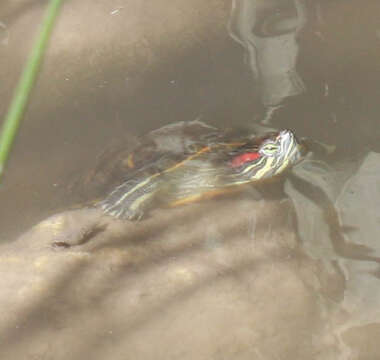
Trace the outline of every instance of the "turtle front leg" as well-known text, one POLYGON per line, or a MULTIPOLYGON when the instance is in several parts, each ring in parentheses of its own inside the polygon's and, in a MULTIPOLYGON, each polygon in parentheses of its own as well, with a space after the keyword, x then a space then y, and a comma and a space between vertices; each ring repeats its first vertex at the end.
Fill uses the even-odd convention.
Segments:
POLYGON ((159 186, 159 174, 139 179, 132 179, 122 184, 112 191, 106 198, 106 199, 97 204, 106 214, 120 219, 135 220, 140 220, 144 215, 145 211, 153 206, 159 186))

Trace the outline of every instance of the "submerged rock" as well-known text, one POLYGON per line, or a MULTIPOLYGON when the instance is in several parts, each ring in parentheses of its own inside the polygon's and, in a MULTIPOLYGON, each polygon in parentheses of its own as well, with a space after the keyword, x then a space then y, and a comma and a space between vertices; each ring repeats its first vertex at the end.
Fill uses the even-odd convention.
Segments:
POLYGON ((327 284, 342 282, 339 272, 327 273, 319 262, 313 261, 302 253, 294 229, 294 214, 289 200, 257 201, 244 196, 240 199, 224 199, 167 210, 154 211, 149 219, 139 222, 119 221, 91 209, 74 210, 55 215, 37 225, 11 245, 3 246, 0 258, 1 283, 0 303, 3 309, 0 325, 2 344, 0 351, 2 358, 13 359, 40 357, 59 359, 123 359, 127 358, 140 359, 208 359, 219 358, 252 359, 256 358, 335 359, 338 351, 330 326, 329 312, 331 299, 327 284), (83 235, 90 226, 100 229, 83 242, 83 235), (64 242, 71 246, 60 246, 64 242))

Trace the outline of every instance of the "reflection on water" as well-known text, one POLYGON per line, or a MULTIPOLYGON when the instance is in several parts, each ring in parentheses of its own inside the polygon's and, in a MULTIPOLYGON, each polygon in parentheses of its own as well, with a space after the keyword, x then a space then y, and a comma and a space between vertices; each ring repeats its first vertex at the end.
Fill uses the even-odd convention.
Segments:
MULTIPOLYGON (((299 128, 305 135, 336 145, 336 155, 327 156, 316 151, 311 158, 299 165, 285 184, 285 192, 293 201, 297 215, 298 232, 303 242, 303 247, 313 258, 333 263, 337 260, 345 276, 346 283, 342 307, 349 314, 348 319, 337 333, 342 333, 352 326, 360 326, 380 323, 380 285, 379 281, 380 247, 377 234, 380 227, 379 217, 380 183, 380 155, 370 149, 379 150, 372 142, 379 141, 379 123, 375 115, 379 110, 376 103, 368 100, 376 94, 363 93, 358 96, 356 87, 364 86, 368 93, 368 86, 363 79, 351 89, 344 89, 332 78, 324 77, 313 83, 308 81, 308 92, 304 93, 305 87, 297 71, 299 49, 310 36, 311 30, 318 37, 317 46, 325 50, 325 55, 320 56, 321 64, 329 59, 329 41, 342 31, 335 31, 333 19, 324 16, 329 9, 329 5, 320 3, 314 8, 307 6, 305 1, 299 0, 261 2, 253 0, 235 0, 233 7, 230 29, 232 37, 245 47, 251 69, 261 87, 263 104, 267 107, 266 115, 262 117, 261 123, 276 127, 291 126, 295 129, 299 128), (371 105, 372 109, 364 109, 360 103, 371 105), (289 113, 298 118, 289 121, 289 113), (318 21, 311 24, 313 18, 318 21), (305 103, 309 108, 305 112, 305 103), (354 106, 352 100, 358 101, 354 106), (354 113, 358 118, 353 120, 354 113)), ((372 71, 375 58, 366 57, 354 52, 350 57, 358 57, 357 65, 363 62, 370 66, 367 71, 372 71)), ((331 72, 325 63, 324 75, 331 72)), ((348 37, 353 44, 361 40, 348 37)), ((373 27, 371 37, 377 34, 377 29, 373 27)), ((305 53, 304 62, 310 61, 305 53)), ((354 356, 343 352, 341 356, 354 356)), ((340 10, 347 11, 342 4, 340 10)), ((379 71, 375 76, 379 80, 379 71)), ((378 44, 373 45, 379 49, 378 44)))
MULTIPOLYGON (((82 233, 80 241, 88 235, 83 226, 100 225, 101 230, 95 239, 82 244, 71 263, 83 268, 92 260, 94 264, 80 283, 61 284, 73 298, 64 300, 64 304, 77 303, 78 286, 89 292, 91 307, 116 309, 107 325, 114 334, 108 338, 91 334, 80 344, 73 336, 84 330, 77 324, 69 331, 75 319, 58 316, 65 339, 74 345, 76 359, 88 352, 95 358, 114 353, 106 348, 111 343, 123 347, 123 341, 144 359, 156 354, 152 347, 140 345, 152 342, 160 333, 167 346, 157 358, 195 358, 202 353, 206 358, 277 359, 283 357, 295 359, 376 359, 380 357, 378 349, 364 345, 379 341, 380 307, 380 244, 378 240, 380 204, 380 132, 379 119, 380 73, 378 63, 380 55, 380 4, 369 1, 235 0, 231 2, 216 1, 207 18, 215 17, 194 43, 181 54, 181 42, 176 43, 176 53, 163 43, 167 32, 163 31, 156 47, 143 35, 143 54, 159 64, 148 73, 154 61, 142 63, 126 75, 124 65, 128 56, 118 57, 118 51, 108 48, 111 62, 101 67, 91 49, 67 74, 66 66, 59 68, 64 74, 53 78, 55 84, 79 81, 70 91, 79 91, 85 99, 57 91, 52 96, 55 105, 67 96, 66 108, 54 107, 58 120, 50 119, 44 142, 50 143, 52 151, 37 147, 42 162, 29 153, 18 154, 12 181, 5 184, 2 195, 16 214, 27 224, 28 211, 21 212, 24 203, 41 218, 57 209, 55 183, 65 194, 68 173, 94 167, 91 161, 112 138, 154 129, 170 122, 193 119, 199 114, 219 127, 222 123, 234 128, 239 121, 252 131, 289 128, 309 144, 310 154, 284 181, 264 190, 264 198, 258 201, 256 195, 248 192, 235 201, 225 199, 178 210, 156 211, 142 224, 126 224, 99 219, 100 214, 74 211, 40 224, 25 241, 46 239, 56 231, 69 237, 82 233), (185 340, 196 327, 195 348, 190 340, 181 345, 173 341, 179 332, 185 340), (110 289, 115 297, 102 299, 100 305, 93 300, 103 288, 110 289), (237 48, 227 36, 212 36, 213 31, 220 33, 227 22, 230 36, 242 46, 237 48), (223 7, 233 6, 228 18, 214 11, 223 7), (53 139, 54 133, 65 133, 66 126, 71 129, 60 143, 53 139), (38 188, 34 183, 41 172, 46 170, 38 188), (171 53, 167 60, 158 61, 165 51, 171 53), (250 75, 243 67, 242 48, 250 75), (88 59, 85 71, 81 71, 82 59, 88 59), (92 279, 96 291, 88 288, 88 279, 92 279), (104 262, 100 267, 92 256, 96 256, 104 262), (117 291, 123 282, 128 291, 117 291)), ((132 13, 126 2, 120 1, 101 12, 116 21, 132 13)), ((11 49, 14 29, 8 27, 0 23, 0 43, 11 49)), ((144 14, 151 14, 151 7, 139 4, 134 10, 139 14, 133 23, 137 29, 144 14)), ((34 264, 40 268, 49 263, 48 257, 33 258, 34 264)), ((55 299, 49 299, 49 316, 57 316, 55 299)), ((34 321, 26 322, 23 341, 33 329, 34 321)), ((170 18, 176 32, 179 17, 173 13, 170 18)), ((126 47, 138 53, 139 47, 132 40, 126 47)), ((189 20, 182 29, 196 28, 195 21, 189 20)), ((37 276, 41 289, 52 286, 37 276)), ((49 329, 49 318, 43 318, 41 329, 49 329)), ((152 26, 168 14, 150 18, 152 26)), ((80 303, 76 316, 89 310, 80 303)), ((102 317, 94 321, 94 328, 102 327, 102 317)), ((99 40, 90 38, 100 52, 99 40)), ((61 202, 64 207, 79 197, 61 202)), ((62 261, 61 253, 56 253, 54 261, 62 261)), ((18 337, 6 334, 10 342, 18 337)), ((106 161, 106 171, 114 164, 106 161)), ((113 45, 118 49, 119 39, 113 45)))
POLYGON ((278 105, 284 98, 301 94, 305 91, 305 84, 296 69, 299 47, 297 41, 297 36, 307 22, 306 5, 304 1, 271 1, 267 2, 247 0, 235 0, 233 4, 229 27, 231 36, 243 46, 246 50, 250 67, 254 76, 254 80, 259 84, 262 100, 265 105, 278 105))

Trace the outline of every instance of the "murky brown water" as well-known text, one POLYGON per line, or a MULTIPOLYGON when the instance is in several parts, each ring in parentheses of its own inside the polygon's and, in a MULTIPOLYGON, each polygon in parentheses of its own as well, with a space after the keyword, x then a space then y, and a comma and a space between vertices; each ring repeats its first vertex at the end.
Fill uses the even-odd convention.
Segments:
MULTIPOLYGON (((0 329, 7 341, 0 346, 8 358, 82 358, 86 353, 91 359, 132 357, 139 359, 380 359, 380 270, 379 219, 380 189, 380 66, 380 3, 372 1, 237 0, 179 1, 174 4, 161 0, 154 3, 120 0, 102 2, 74 1, 65 2, 45 63, 20 132, 0 192, 0 240, 6 244, 49 215, 66 210, 81 199, 75 192, 68 192, 69 183, 96 163, 96 157, 109 145, 176 121, 200 119, 218 127, 287 128, 314 141, 313 155, 296 167, 284 184, 283 197, 268 196, 259 201, 240 198, 169 211, 157 211, 142 225, 110 225, 110 235, 67 255, 44 253, 14 260, 19 252, 11 249, 1 262, 9 267, 3 284, 5 305, 10 309, 0 329), (20 263, 34 275, 23 280, 20 263), (72 295, 62 298, 61 289, 72 295)), ((0 5, 0 114, 4 114, 42 14, 45 1, 3 1, 0 5)), ((41 233, 18 244, 16 250, 29 252, 28 241, 41 241, 41 233)), ((74 214, 70 227, 82 220, 74 214)))

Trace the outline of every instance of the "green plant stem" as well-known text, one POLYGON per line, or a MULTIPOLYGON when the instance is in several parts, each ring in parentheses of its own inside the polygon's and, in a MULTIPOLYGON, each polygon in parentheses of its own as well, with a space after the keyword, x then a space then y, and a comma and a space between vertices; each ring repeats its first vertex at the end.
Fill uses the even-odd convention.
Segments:
POLYGON ((53 27, 55 19, 59 11, 62 0, 51 0, 48 6, 45 17, 44 17, 38 37, 25 66, 11 102, 10 106, 3 123, 2 131, 0 135, 0 182, 4 171, 4 169, 9 156, 10 151, 16 135, 32 89, 36 79, 51 31, 53 27))

